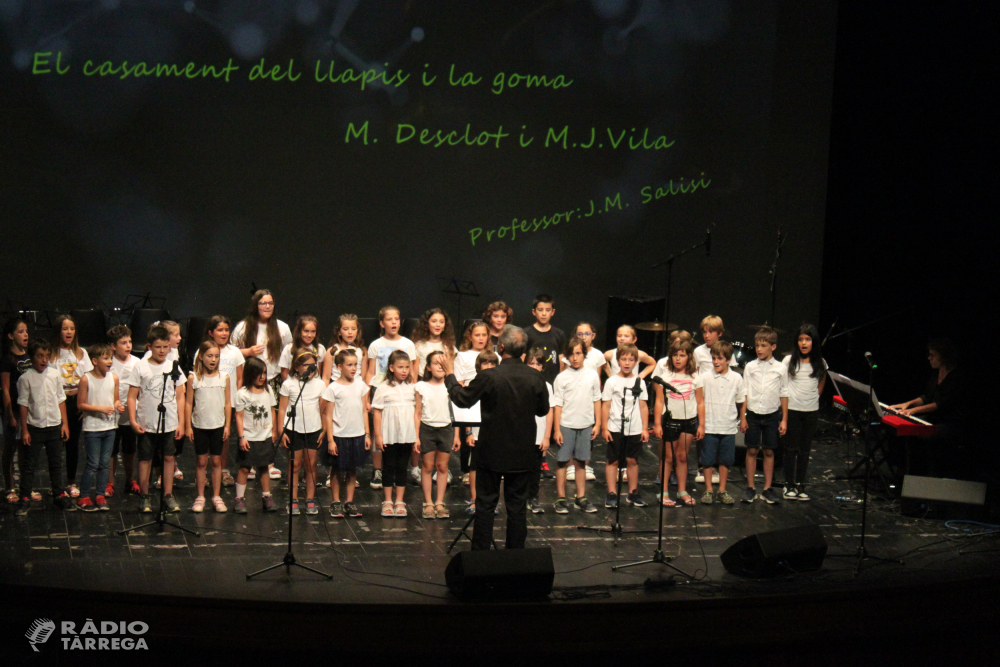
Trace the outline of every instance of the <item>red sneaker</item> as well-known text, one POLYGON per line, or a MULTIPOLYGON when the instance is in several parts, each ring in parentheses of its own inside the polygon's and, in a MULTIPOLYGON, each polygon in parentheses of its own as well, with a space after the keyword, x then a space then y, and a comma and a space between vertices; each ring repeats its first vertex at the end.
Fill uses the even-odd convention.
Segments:
POLYGON ((113 497, 114 495, 114 484, 113 482, 109 482, 106 487, 106 491, 104 495, 107 497, 113 497))
POLYGON ((98 495, 95 500, 95 505, 98 510, 105 511, 111 510, 107 503, 105 496, 101 495, 98 495))
POLYGON ((141 488, 136 480, 132 480, 128 488, 128 493, 134 495, 142 495, 141 488))
POLYGON ((78 509, 85 512, 90 512, 97 511, 97 508, 89 496, 80 497, 76 504, 78 509))

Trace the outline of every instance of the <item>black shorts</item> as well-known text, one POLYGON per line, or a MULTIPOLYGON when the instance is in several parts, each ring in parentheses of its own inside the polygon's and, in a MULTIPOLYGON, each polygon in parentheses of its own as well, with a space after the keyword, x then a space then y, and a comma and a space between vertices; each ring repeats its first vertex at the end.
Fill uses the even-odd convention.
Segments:
POLYGON ((748 449, 759 449, 772 450, 778 448, 779 434, 779 428, 782 416, 781 409, 768 414, 759 414, 747 410, 746 415, 748 426, 745 436, 745 444, 748 449))
POLYGON ((273 463, 276 447, 269 438, 263 441, 248 441, 249 449, 245 450, 239 445, 236 446, 236 460, 239 467, 246 469, 266 467, 273 463))
POLYGON ((322 431, 318 430, 311 433, 302 433, 287 431, 289 438, 289 442, 288 449, 293 452, 306 449, 311 450, 318 450, 320 446, 319 437, 322 431))
POLYGON ((624 452, 626 459, 637 459, 642 450, 641 436, 638 434, 634 435, 624 436, 620 433, 611 432, 612 439, 607 444, 607 463, 617 463, 620 459, 622 445, 624 440, 624 452))
POLYGON ((445 453, 451 453, 454 440, 454 427, 450 425, 436 427, 421 423, 419 436, 421 441, 420 452, 422 455, 436 452, 445 453))
POLYGON ((667 442, 673 442, 679 439, 681 434, 685 434, 696 435, 699 421, 697 417, 677 420, 673 419, 667 419, 663 425, 663 440, 667 442))
POLYGON ((162 450, 162 455, 166 457, 175 456, 178 450, 177 445, 177 441, 174 439, 175 431, 169 431, 161 434, 157 434, 152 432, 146 432, 138 435, 138 444, 137 449, 139 461, 154 461, 159 459, 159 451, 162 450))
POLYGON ((135 455, 137 450, 137 437, 130 424, 119 425, 116 432, 113 452, 111 456, 116 457, 120 452, 126 456, 135 455))
POLYGON ((224 426, 212 429, 207 429, 193 428, 193 439, 196 455, 201 456, 206 455, 221 456, 223 447, 223 438, 224 426))

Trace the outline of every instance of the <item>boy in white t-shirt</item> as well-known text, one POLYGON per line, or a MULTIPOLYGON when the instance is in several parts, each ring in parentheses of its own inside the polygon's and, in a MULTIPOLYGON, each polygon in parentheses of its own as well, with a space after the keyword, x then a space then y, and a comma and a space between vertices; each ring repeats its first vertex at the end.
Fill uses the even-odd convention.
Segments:
MULTIPOLYGON (((704 343, 694 349, 694 359, 698 372, 702 374, 711 374, 713 370, 713 365, 711 347, 720 340, 725 331, 722 318, 711 314, 703 318, 699 327, 704 343)), ((704 482, 703 470, 699 470, 695 478, 696 483, 704 482)), ((730 355, 728 363, 731 368, 737 365, 734 357, 730 355)), ((696 444, 697 455, 700 463, 700 451, 702 444, 699 440, 696 444)), ((712 479, 713 483, 719 481, 712 479)))
POLYGON ((747 398, 741 409, 741 428, 746 434, 746 460, 747 488, 742 499, 743 503, 752 503, 757 496, 755 486, 756 457, 759 449, 763 449, 764 489, 761 495, 768 505, 779 502, 781 495, 772 486, 775 456, 774 451, 778 446, 779 436, 786 433, 788 414, 788 368, 773 357, 777 341, 777 333, 769 327, 762 327, 755 336, 755 350, 758 358, 745 365, 743 380, 747 398))
POLYGON ((729 470, 735 462, 735 435, 740 429, 737 404, 743 404, 745 395, 742 378, 729 367, 733 352, 732 345, 726 341, 717 341, 711 348, 713 367, 709 373, 699 371, 695 377, 695 387, 699 424, 695 438, 702 441, 700 461, 705 473, 706 492, 701 499, 702 504, 720 503, 733 506, 734 500, 726 490, 729 470), (713 475, 716 462, 719 468, 719 492, 713 492, 713 475))
POLYGON ((334 362, 341 372, 340 376, 326 387, 321 397, 320 408, 325 428, 331 475, 332 501, 330 511, 333 518, 360 517, 361 513, 354 500, 355 481, 357 477, 357 469, 365 463, 372 446, 369 422, 367 418, 369 386, 357 375, 359 357, 352 349, 342 349, 334 356, 334 362), (346 497, 343 505, 340 500, 340 484, 345 484, 346 497))
POLYGON ((170 333, 166 328, 154 325, 146 336, 151 358, 139 361, 125 382, 129 387, 127 402, 131 427, 138 437, 139 481, 141 491, 140 512, 151 513, 151 500, 148 490, 150 474, 154 457, 163 459, 164 510, 171 512, 180 512, 180 506, 172 496, 173 476, 176 448, 175 443, 185 437, 184 419, 186 379, 181 372, 173 373, 175 364, 167 361, 170 348, 170 333), (158 408, 162 399, 164 409, 162 425, 158 408))
POLYGON ((34 473, 42 448, 46 451, 53 499, 57 509, 74 510, 76 505, 64 488, 64 443, 70 436, 68 425, 62 375, 56 368, 49 366, 50 346, 45 340, 35 340, 28 345, 27 352, 31 361, 31 367, 24 372, 17 382, 22 448, 20 463, 20 501, 16 511, 17 516, 25 516, 30 506, 34 473))
POLYGON ((597 507, 588 501, 585 493, 586 475, 585 466, 591 455, 591 444, 600 431, 601 415, 601 401, 600 378, 598 372, 584 366, 587 343, 575 335, 566 345, 565 358, 570 366, 558 374, 553 385, 553 438, 558 446, 556 478, 557 488, 556 513, 565 514, 570 510, 566 494, 567 469, 572 461, 575 471, 575 505, 584 512, 592 513, 597 511, 597 507))
POLYGON ((606 381, 602 397, 602 414, 603 436, 607 444, 606 480, 608 491, 605 507, 615 507, 620 500, 617 495, 617 476, 621 457, 625 456, 628 475, 628 492, 626 498, 627 504, 642 507, 646 505, 638 490, 638 457, 642 449, 642 443, 648 442, 648 395, 644 382, 633 371, 639 360, 639 350, 634 344, 620 345, 616 354, 620 371, 606 381))
MULTIPOLYGON (((137 438, 131 427, 127 408, 119 418, 112 457, 109 468, 109 480, 105 493, 106 497, 112 497, 115 491, 114 484, 116 469, 116 460, 120 451, 124 470, 124 489, 127 494, 141 495, 141 490, 135 478, 135 466, 137 438)), ((129 387, 125 381, 132 372, 139 359, 131 354, 133 346, 130 329, 124 325, 117 325, 107 332, 108 342, 113 351, 112 372, 119 377, 119 400, 126 406, 129 387)))

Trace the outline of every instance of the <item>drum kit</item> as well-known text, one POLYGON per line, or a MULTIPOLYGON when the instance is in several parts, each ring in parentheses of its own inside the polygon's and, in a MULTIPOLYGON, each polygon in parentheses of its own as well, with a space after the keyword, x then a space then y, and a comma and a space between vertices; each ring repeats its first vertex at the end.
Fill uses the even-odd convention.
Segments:
MULTIPOLYGON (((741 341, 732 341, 733 349, 733 356, 739 368, 743 368, 750 361, 757 357, 752 343, 746 344, 741 341)), ((636 330, 648 331, 660 334, 669 335, 669 333, 679 329, 678 324, 655 321, 642 322, 635 325, 636 330)), ((755 332, 764 327, 769 327, 779 335, 785 333, 783 329, 765 324, 758 325, 752 324, 744 327, 755 332)), ((660 338, 658 334, 657 342, 654 346, 653 357, 659 358, 658 350, 660 338)))

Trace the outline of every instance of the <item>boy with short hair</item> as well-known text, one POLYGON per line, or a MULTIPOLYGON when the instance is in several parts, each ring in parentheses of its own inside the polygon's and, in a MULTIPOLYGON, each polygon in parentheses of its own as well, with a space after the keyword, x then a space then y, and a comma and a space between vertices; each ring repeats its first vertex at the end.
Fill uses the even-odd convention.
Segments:
POLYGON ((35 340, 28 345, 27 352, 31 361, 31 367, 26 370, 17 381, 17 385, 22 447, 19 494, 21 499, 16 510, 18 516, 26 515, 30 506, 34 473, 42 449, 46 450, 53 500, 56 509, 75 510, 73 500, 64 489, 64 442, 70 439, 62 377, 57 368, 49 366, 50 346, 45 340, 35 340))
POLYGON ((149 479, 155 453, 162 451, 163 459, 162 479, 165 509, 170 512, 180 512, 180 506, 172 496, 173 476, 176 449, 175 442, 184 438, 185 383, 186 379, 182 373, 172 376, 172 363, 167 361, 170 350, 170 332, 162 326, 153 326, 147 336, 147 344, 151 353, 149 358, 138 361, 125 382, 129 387, 127 402, 131 428, 138 436, 139 482, 141 491, 140 512, 151 513, 151 499, 148 491, 149 479), (164 407, 162 433, 157 433, 161 396, 164 407))
MULTIPOLYGON (((549 294, 539 294, 534 298, 531 312, 535 318, 535 322, 524 330, 527 336, 529 350, 539 348, 545 352, 542 361, 544 380, 553 386, 556 378, 560 371, 559 353, 563 350, 566 340, 565 332, 551 324, 551 320, 555 312, 554 300, 549 294)), ((551 478, 552 474, 547 461, 543 458, 541 465, 541 472, 546 478, 551 478)))
POLYGON ((743 381, 746 400, 740 410, 740 427, 746 434, 746 460, 747 488, 742 499, 743 503, 752 503, 757 496, 754 481, 758 448, 764 450, 764 489, 761 496, 769 504, 776 504, 780 499, 780 494, 772 487, 774 464, 774 451, 777 447, 779 435, 784 435, 787 425, 789 387, 787 367, 773 357, 777 341, 777 333, 769 327, 763 327, 755 334, 755 350, 758 357, 747 364, 744 370, 743 381))
POLYGON ((733 352, 732 345, 726 341, 717 341, 711 346, 712 369, 708 372, 699 371, 694 378, 699 422, 696 439, 701 441, 700 464, 704 467, 706 491, 701 500, 704 505, 718 501, 726 505, 734 505, 734 499, 726 490, 729 469, 735 463, 735 436, 740 427, 737 404, 744 404, 745 394, 742 378, 729 367, 733 352), (713 472, 717 461, 719 469, 719 492, 713 492, 713 472))
POLYGON ((603 436, 607 444, 606 478, 608 493, 605 506, 609 508, 616 507, 619 501, 616 493, 619 462, 623 455, 626 459, 629 489, 625 502, 638 508, 646 505, 638 490, 638 457, 642 449, 642 443, 648 442, 648 395, 644 381, 632 372, 639 361, 639 349, 631 343, 619 346, 616 355, 621 370, 606 381, 602 397, 602 414, 603 436), (623 403, 625 407, 624 423, 622 423, 623 403))
MULTIPOLYGON (((699 327, 704 343, 696 347, 693 354, 697 372, 710 375, 713 371, 712 353, 711 349, 714 344, 720 340, 725 331, 722 317, 710 314, 703 318, 699 327)), ((696 483, 704 482, 704 471, 700 469, 695 478, 696 483)), ((702 441, 696 441, 697 454, 700 462, 700 449, 702 445, 702 441)), ((727 365, 733 367, 737 365, 731 354, 727 365)), ((719 480, 712 479, 713 483, 719 480)))
MULTIPOLYGON (((104 494, 108 497, 113 497, 116 466, 116 460, 120 451, 125 474, 124 487, 127 493, 141 496, 141 490, 134 476, 137 439, 131 427, 127 410, 119 418, 109 472, 109 481, 104 494)), ((112 372, 119 377, 119 400, 126 406, 129 388, 125 380, 132 372, 139 359, 132 354, 132 341, 130 328, 124 325, 116 325, 107 332, 108 342, 113 351, 112 372)))
POLYGON ((591 455, 591 443, 600 431, 601 417, 601 398, 600 379, 597 371, 584 366, 586 343, 575 335, 566 346, 565 355, 569 365, 563 372, 559 373, 553 386, 553 437, 558 445, 556 478, 557 488, 556 513, 564 514, 569 512, 569 505, 566 495, 567 468, 572 461, 575 468, 575 505, 584 512, 598 512, 597 507, 587 500, 585 494, 586 477, 585 466, 591 455))

